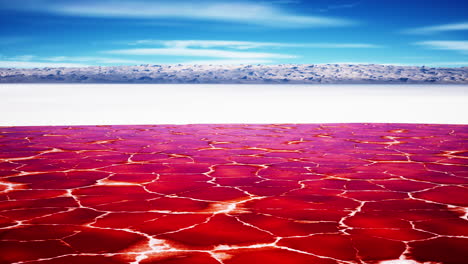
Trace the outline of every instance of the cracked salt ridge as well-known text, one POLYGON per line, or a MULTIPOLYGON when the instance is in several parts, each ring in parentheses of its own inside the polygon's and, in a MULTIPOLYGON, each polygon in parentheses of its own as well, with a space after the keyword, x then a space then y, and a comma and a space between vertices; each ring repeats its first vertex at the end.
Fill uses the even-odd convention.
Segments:
POLYGON ((358 124, 288 125, 93 126, 73 127, 0 127, 0 263, 127 263, 136 264, 159 263, 377 263, 383 264, 462 263, 467 259, 468 235, 468 174, 467 125, 358 124))

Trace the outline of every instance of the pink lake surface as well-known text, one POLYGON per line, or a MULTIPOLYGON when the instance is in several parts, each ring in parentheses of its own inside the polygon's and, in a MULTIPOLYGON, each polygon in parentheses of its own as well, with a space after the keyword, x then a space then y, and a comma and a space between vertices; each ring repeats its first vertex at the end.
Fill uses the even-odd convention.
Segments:
POLYGON ((405 263, 464 263, 468 258, 468 144, 468 125, 372 124, 358 124, 166 125, 0 127, 0 263, 30 263, 34 264, 89 263, 103 264, 138 263, 242 264, 249 263, 405 263))

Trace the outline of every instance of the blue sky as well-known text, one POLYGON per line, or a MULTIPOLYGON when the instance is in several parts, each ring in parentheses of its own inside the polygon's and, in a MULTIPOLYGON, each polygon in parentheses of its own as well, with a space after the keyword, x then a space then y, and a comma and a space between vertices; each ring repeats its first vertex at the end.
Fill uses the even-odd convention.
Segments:
POLYGON ((468 66, 468 1, 454 0, 294 0, 249 1, 201 0, 195 1, 175 0, 0 0, 0 67, 47 67, 99 65, 172 64, 283 64, 370 63, 408 65, 447 66, 468 66))

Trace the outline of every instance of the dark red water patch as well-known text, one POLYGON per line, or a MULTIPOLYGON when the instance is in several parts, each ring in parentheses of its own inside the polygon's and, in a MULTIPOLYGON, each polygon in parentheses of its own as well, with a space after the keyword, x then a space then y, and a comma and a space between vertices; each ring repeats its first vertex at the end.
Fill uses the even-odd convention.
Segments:
POLYGON ((415 222, 415 227, 421 230, 426 230, 433 233, 437 234, 446 235, 459 236, 463 236, 468 237, 468 221, 461 218, 449 218, 447 219, 443 218, 441 219, 434 219, 419 221, 415 222))
POLYGON ((269 125, 99 126, 65 127, 0 127, 0 263, 59 264, 63 263, 120 264, 180 263, 184 264, 311 263, 324 264, 377 263, 394 260, 433 263, 465 263, 468 244, 468 167, 467 150, 468 126, 460 125, 368 124, 324 124, 308 125, 275 124, 269 125))
POLYGON ((228 251, 226 253, 226 259, 223 263, 230 264, 259 263, 280 264, 288 263, 289 264, 308 264, 312 263, 317 264, 333 264, 338 263, 334 260, 329 258, 324 257, 320 257, 307 254, 300 253, 283 249, 270 248, 266 247, 268 248, 254 249, 238 250, 232 253, 228 251))
POLYGON ((14 263, 22 261, 30 261, 40 259, 58 257, 63 255, 70 254, 74 253, 75 251, 60 241, 55 240, 43 241, 33 241, 29 242, 17 241, 0 241, 0 248, 1 264, 14 263))
POLYGON ((339 260, 352 261, 356 261, 358 258, 356 248, 355 250, 351 236, 347 236, 342 234, 327 234, 323 235, 316 235, 307 237, 297 238, 288 238, 282 239, 278 245, 306 252, 310 252, 315 255, 320 256, 328 257, 339 260))
POLYGON ((90 264, 125 264, 130 262, 133 258, 114 256, 115 257, 109 256, 80 256, 73 255, 69 256, 58 257, 52 258, 35 261, 27 262, 33 264, 65 264, 63 263, 70 264, 85 264, 83 263, 90 264))
POLYGON ((338 232, 338 223, 332 222, 321 222, 293 220, 277 217, 251 213, 249 214, 240 214, 235 216, 242 221, 253 225, 263 230, 270 232, 278 237, 295 236, 304 236, 312 234, 329 233, 334 233, 338 232))
POLYGON ((19 241, 26 242, 29 240, 47 240, 60 239, 66 237, 75 233, 80 230, 77 226, 62 225, 58 226, 50 225, 24 225, 26 226, 19 225, 21 226, 16 226, 3 230, 2 231, 2 239, 10 241, 19 241))
POLYGON ((401 219, 391 218, 387 216, 376 213, 365 213, 359 212, 353 216, 348 218, 343 221, 346 225, 353 227, 360 228, 410 228, 411 226, 409 222, 401 219))
POLYGON ((366 262, 376 261, 388 259, 387 260, 397 259, 403 254, 405 250, 405 246, 404 242, 379 237, 364 235, 352 235, 353 244, 358 252, 358 258, 366 262))
POLYGON ((466 250, 468 247, 468 240, 466 237, 462 238, 456 238, 441 237, 433 239, 419 241, 412 243, 410 243, 411 249, 409 256, 412 259, 422 262, 432 262, 448 264, 458 264, 465 263, 468 258, 468 251, 466 250))
POLYGON ((146 259, 143 260, 139 263, 144 264, 152 264, 156 263, 161 264, 176 264, 180 263, 201 264, 219 264, 219 262, 215 259, 207 252, 183 252, 179 253, 175 253, 155 254, 149 254, 146 259))
POLYGON ((437 187, 433 189, 427 190, 414 194, 414 197, 420 198, 429 201, 446 204, 450 204, 458 206, 468 207, 468 185, 464 186, 466 187, 460 186, 445 186, 437 187))
POLYGON ((133 226, 133 229, 147 234, 154 235, 170 233, 175 230, 179 230, 198 225, 205 222, 209 220, 210 215, 206 214, 182 214, 178 215, 170 214, 162 215, 150 221, 140 222, 133 226))
POLYGON ((233 217, 219 214, 212 217, 212 218, 205 222, 188 229, 173 233, 159 235, 160 238, 176 242, 178 244, 183 244, 180 246, 184 248, 203 249, 212 249, 220 245, 225 245, 246 246, 250 244, 261 243, 270 243, 274 241, 274 237, 269 234, 252 226, 247 225, 237 220, 233 217), (204 239, 195 239, 199 237, 204 239))
POLYGON ((63 238, 62 240, 79 252, 90 253, 102 253, 117 252, 132 248, 141 244, 142 250, 148 250, 147 241, 148 239, 143 235, 122 230, 117 230, 98 228, 84 228, 74 235, 63 238))
POLYGON ((408 198, 408 194, 406 193, 400 192, 378 191, 354 191, 352 192, 348 192, 343 196, 347 197, 362 201, 379 201, 395 199, 401 199, 408 198))
POLYGON ((77 208, 61 213, 57 213, 36 218, 30 220, 30 223, 35 224, 45 224, 50 225, 48 224, 68 225, 66 224, 73 225, 81 225, 94 222, 98 216, 105 214, 103 212, 99 212, 86 208, 77 208))
POLYGON ((417 230, 410 228, 363 228, 361 229, 354 229, 347 231, 351 234, 363 235, 367 236, 371 236, 379 238, 384 238, 390 240, 402 241, 421 240, 433 237, 436 235, 423 231, 417 230))

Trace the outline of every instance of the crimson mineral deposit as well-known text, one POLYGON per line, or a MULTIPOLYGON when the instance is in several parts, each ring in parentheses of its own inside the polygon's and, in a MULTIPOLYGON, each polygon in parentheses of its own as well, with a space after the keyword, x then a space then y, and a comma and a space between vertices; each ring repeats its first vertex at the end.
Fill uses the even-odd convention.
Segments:
POLYGON ((372 124, 319 124, 309 125, 274 124, 270 125, 196 125, 33 127, 0 127, 0 263, 61 264, 179 263, 194 264, 238 264, 255 263, 284 264, 381 263, 465 263, 468 258, 468 152, 467 147, 468 125, 372 124))

